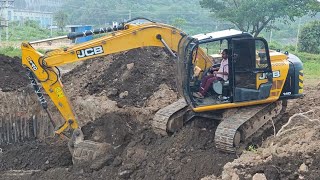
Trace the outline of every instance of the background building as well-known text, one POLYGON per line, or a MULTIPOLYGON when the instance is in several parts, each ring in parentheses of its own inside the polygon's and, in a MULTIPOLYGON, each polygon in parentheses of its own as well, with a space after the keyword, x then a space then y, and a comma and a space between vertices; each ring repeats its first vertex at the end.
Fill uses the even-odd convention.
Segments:
POLYGON ((53 15, 62 5, 63 1, 61 0, 0 0, 0 13, 1 25, 6 24, 6 21, 10 22, 15 21, 21 22, 22 23, 26 21, 27 20, 33 20, 38 22, 41 27, 46 28, 52 25, 53 21, 53 15))
POLYGON ((9 22, 12 21, 18 21, 22 23, 26 21, 27 20, 33 20, 39 23, 40 26, 44 28, 47 28, 52 25, 53 21, 53 13, 51 12, 46 12, 36 11, 17 9, 13 9, 11 13, 9 10, 9 22))

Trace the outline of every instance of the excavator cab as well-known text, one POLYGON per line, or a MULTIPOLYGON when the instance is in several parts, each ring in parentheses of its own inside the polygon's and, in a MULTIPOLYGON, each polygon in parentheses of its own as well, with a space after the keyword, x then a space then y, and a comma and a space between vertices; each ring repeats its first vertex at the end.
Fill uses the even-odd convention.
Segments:
POLYGON ((215 33, 197 35, 192 38, 180 43, 179 60, 180 64, 184 64, 182 68, 180 68, 185 70, 184 74, 186 74, 183 85, 183 93, 188 101, 192 104, 194 108, 201 107, 211 107, 215 110, 214 106, 219 109, 219 105, 226 104, 230 104, 263 100, 269 98, 271 87, 272 87, 273 77, 269 52, 268 45, 266 41, 262 38, 254 38, 249 34, 234 30, 225 30, 227 31, 213 32, 215 33), (222 59, 216 54, 210 55, 215 52, 221 53, 222 49, 228 49, 228 62, 227 67, 222 67, 223 71, 227 68, 228 72, 228 79, 216 80, 211 84, 209 89, 203 98, 195 97, 193 94, 201 89, 201 79, 207 75, 206 70, 212 66, 219 67, 219 63, 222 59), (210 67, 207 62, 199 62, 197 55, 199 48, 206 49, 207 55, 213 57, 210 67), (200 67, 203 73, 196 78, 195 77, 194 67, 200 67))

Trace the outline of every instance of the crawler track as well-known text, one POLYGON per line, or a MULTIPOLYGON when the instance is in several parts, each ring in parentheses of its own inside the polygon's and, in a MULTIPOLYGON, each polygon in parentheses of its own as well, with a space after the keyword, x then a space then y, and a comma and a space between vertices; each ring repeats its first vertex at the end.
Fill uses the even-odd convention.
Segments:
POLYGON ((269 121, 274 121, 278 120, 278 118, 284 111, 286 106, 286 102, 279 101, 270 104, 266 104, 262 105, 239 108, 237 112, 225 119, 219 124, 215 133, 215 142, 216 146, 219 150, 232 153, 237 151, 237 149, 246 145, 246 143, 250 141, 253 136, 260 136, 264 130, 271 127, 266 125, 269 121))
POLYGON ((178 129, 180 129, 183 125, 183 115, 184 115, 186 111, 188 106, 184 99, 179 99, 179 100, 169 105, 164 108, 159 110, 155 115, 151 123, 153 129, 156 133, 164 135, 167 135, 168 131, 170 133, 174 132, 178 129))
MULTIPOLYGON (((215 132, 215 144, 218 149, 225 152, 233 153, 238 151, 244 149, 247 144, 251 141, 253 137, 257 137, 261 135, 264 131, 272 126, 272 123, 268 123, 269 121, 275 123, 286 109, 287 103, 286 101, 278 101, 273 103, 267 104, 250 106, 246 107, 237 108, 222 119, 215 132)), ((151 123, 154 131, 159 134, 166 135, 174 132, 181 128, 186 120, 184 116, 186 114, 188 107, 184 99, 179 99, 179 100, 160 110, 156 113, 151 123)))

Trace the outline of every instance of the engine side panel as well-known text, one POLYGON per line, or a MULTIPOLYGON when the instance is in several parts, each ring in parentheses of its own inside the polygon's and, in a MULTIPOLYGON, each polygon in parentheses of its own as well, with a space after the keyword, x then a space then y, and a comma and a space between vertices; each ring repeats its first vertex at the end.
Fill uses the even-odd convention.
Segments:
POLYGON ((292 54, 290 54, 288 55, 289 67, 289 71, 283 88, 280 97, 282 99, 292 99, 300 97, 303 95, 303 65, 300 59, 296 56, 292 54))

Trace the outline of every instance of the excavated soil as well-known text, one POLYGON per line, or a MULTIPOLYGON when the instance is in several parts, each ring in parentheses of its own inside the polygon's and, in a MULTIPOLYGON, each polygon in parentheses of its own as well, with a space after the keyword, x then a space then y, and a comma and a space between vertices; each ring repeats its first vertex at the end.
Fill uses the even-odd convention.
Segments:
POLYGON ((119 106, 131 106, 142 107, 146 101, 154 92, 158 90, 160 85, 166 83, 171 89, 175 89, 175 72, 174 60, 159 48, 147 48, 134 49, 124 53, 115 55, 110 58, 100 58, 91 61, 106 61, 98 64, 93 64, 89 61, 78 67, 66 75, 64 79, 65 81, 74 83, 74 77, 88 77, 82 85, 81 83, 82 92, 89 93, 90 95, 94 95, 102 93, 108 96, 109 99, 117 102, 119 106), (91 71, 95 69, 98 71, 91 71))
POLYGON ((0 91, 6 92, 10 91, 14 91, 24 87, 27 86, 29 81, 26 75, 26 70, 21 65, 21 59, 17 57, 13 58, 7 56, 1 55, 0 56, 0 91))
POLYGON ((0 172, 8 170, 16 169, 31 170, 46 170, 51 168, 60 167, 67 167, 72 165, 71 156, 68 150, 67 145, 64 141, 59 140, 55 139, 47 139, 46 141, 42 141, 38 140, 22 143, 11 145, 1 146, 2 152, 0 155, 0 172))
POLYGON ((319 163, 320 151, 320 104, 318 91, 319 91, 320 83, 316 88, 305 88, 305 97, 292 101, 287 114, 281 119, 291 119, 282 130, 276 136, 272 136, 266 140, 260 148, 245 152, 242 156, 231 163, 227 163, 224 167, 224 170, 221 177, 218 178, 215 176, 208 177, 204 180, 229 179, 236 178, 243 179, 250 179, 255 176, 259 176, 263 175, 267 180, 282 179, 319 179, 320 175, 319 163))
POLYGON ((307 89, 305 97, 296 101, 293 105, 293 107, 289 112, 289 117, 290 117, 298 113, 303 113, 311 110, 315 111, 305 114, 306 118, 302 116, 298 116, 294 117, 289 125, 283 130, 288 132, 275 137, 270 138, 262 147, 262 151, 266 159, 269 158, 270 160, 250 168, 246 167, 244 168, 245 174, 249 174, 253 175, 256 173, 264 173, 268 179, 319 179, 320 175, 320 160, 320 112, 319 114, 320 104, 318 91, 320 86, 313 89, 307 89), (266 157, 268 153, 269 157, 266 157))
POLYGON ((87 133, 87 138, 91 138, 101 142, 107 142, 118 148, 108 156, 108 160, 105 166, 101 170, 80 169, 60 166, 60 168, 52 168, 45 171, 43 170, 27 175, 21 176, 25 179, 58 179, 62 178, 67 179, 158 179, 199 179, 206 175, 213 174, 220 175, 224 164, 233 160, 237 156, 218 152, 213 145, 214 128, 214 124, 210 123, 188 126, 173 136, 169 137, 162 137, 153 133, 153 131, 145 125, 138 123, 134 116, 120 113, 121 114, 107 114, 94 122, 82 127, 86 135, 87 133), (108 131, 102 131, 104 128, 108 131))
MULTIPOLYGON (((213 140, 216 124, 211 121, 200 120, 195 123, 189 124, 174 135, 165 137, 155 134, 150 127, 149 122, 155 112, 159 109, 177 100, 178 96, 175 89, 174 68, 172 59, 159 48, 143 48, 85 62, 63 76, 66 91, 70 98, 83 130, 86 139, 109 143, 116 149, 109 154, 104 166, 100 169, 78 168, 72 166, 71 156, 64 140, 50 139, 43 141, 33 141, 1 147, 3 151, 0 155, 0 179, 167 179, 198 179, 211 175, 211 179, 222 179, 231 179, 234 175, 241 179, 250 179, 257 173, 264 173, 268 179, 296 179, 302 176, 306 179, 317 179, 319 172, 319 151, 313 151, 318 148, 319 133, 316 122, 306 125, 304 131, 298 131, 289 135, 285 134, 275 138, 268 139, 264 145, 256 151, 250 151, 242 155, 239 159, 234 155, 219 152, 215 149, 213 140), (303 162, 308 166, 308 171, 298 171, 303 162), (304 152, 300 149, 309 149, 304 152), (298 138, 303 134, 309 134, 298 138), (274 150, 280 151, 274 154, 274 150)), ((307 96, 294 102, 288 113, 281 119, 284 123, 289 117, 298 112, 308 111, 312 107, 319 106, 318 95, 319 87, 306 90, 307 96)))

